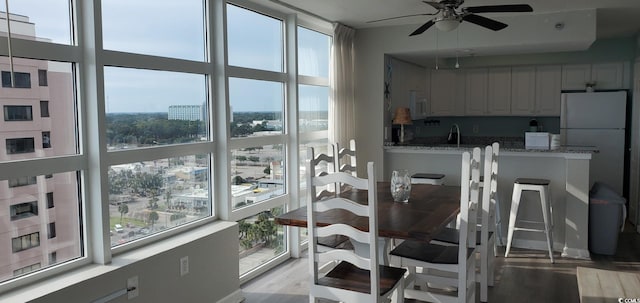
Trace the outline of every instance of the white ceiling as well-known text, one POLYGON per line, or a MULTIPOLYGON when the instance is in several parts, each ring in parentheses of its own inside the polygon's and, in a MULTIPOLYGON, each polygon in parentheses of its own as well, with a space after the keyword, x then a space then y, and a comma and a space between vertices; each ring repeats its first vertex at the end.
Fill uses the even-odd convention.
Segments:
MULTIPOLYGON (((372 27, 415 24, 416 27, 430 20, 434 16, 419 16, 372 23, 366 23, 369 21, 405 15, 436 12, 433 8, 419 0, 268 0, 272 3, 280 3, 306 11, 332 22, 338 22, 357 29, 372 27)), ((523 14, 539 14, 588 9, 597 9, 597 38, 606 38, 632 36, 640 31, 640 0, 503 0, 467 0, 460 7, 473 6, 511 4, 530 4, 535 12, 523 14)), ((481 14, 488 18, 513 15, 513 13, 481 14)), ((265 2, 254 0, 254 2, 265 2)))

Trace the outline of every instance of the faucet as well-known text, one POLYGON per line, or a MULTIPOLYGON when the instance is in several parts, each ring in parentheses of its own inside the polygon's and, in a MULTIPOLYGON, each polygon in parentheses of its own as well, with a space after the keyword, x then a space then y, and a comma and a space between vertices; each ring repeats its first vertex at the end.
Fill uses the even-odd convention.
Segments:
POLYGON ((454 123, 451 128, 448 137, 448 143, 452 144, 455 139, 458 148, 460 145, 460 134, 459 125, 454 123), (455 138, 454 135, 454 128, 455 130, 455 138))

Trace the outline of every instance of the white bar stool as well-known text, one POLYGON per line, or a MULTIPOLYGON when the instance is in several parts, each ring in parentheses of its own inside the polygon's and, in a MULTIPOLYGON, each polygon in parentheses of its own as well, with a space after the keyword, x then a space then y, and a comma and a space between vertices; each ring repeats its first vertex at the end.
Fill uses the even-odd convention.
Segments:
POLYGON ((514 231, 518 230, 534 232, 544 232, 546 235, 548 249, 551 262, 554 263, 553 253, 552 251, 553 245, 552 228, 553 230, 552 207, 549 198, 549 187, 550 181, 545 179, 521 178, 517 178, 514 183, 512 201, 510 213, 507 242, 505 254, 507 258, 510 251, 514 231), (540 195, 540 200, 544 222, 530 221, 520 220, 519 222, 535 223, 544 225, 544 229, 516 227, 517 214, 521 198, 522 191, 537 191, 540 195))
POLYGON ((411 176, 411 183, 414 184, 425 184, 440 185, 444 185, 444 180, 443 180, 445 176, 444 174, 422 173, 417 173, 411 176))

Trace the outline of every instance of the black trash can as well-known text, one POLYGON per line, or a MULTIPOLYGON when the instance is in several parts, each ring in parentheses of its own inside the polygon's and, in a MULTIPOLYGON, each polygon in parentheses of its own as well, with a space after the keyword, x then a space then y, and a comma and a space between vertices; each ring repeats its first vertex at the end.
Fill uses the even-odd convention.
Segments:
POLYGON ((601 182, 595 182, 590 191, 589 196, 589 249, 591 253, 606 255, 615 255, 617 246, 618 235, 624 226, 624 221, 626 217, 626 202, 625 198, 617 194, 612 188, 601 182))

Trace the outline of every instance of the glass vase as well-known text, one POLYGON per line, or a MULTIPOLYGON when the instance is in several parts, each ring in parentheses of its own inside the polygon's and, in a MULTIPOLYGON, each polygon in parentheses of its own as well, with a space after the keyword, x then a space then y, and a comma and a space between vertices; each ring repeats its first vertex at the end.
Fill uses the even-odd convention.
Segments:
POLYGON ((408 202, 410 197, 411 189, 411 179, 408 170, 394 170, 391 177, 390 188, 392 196, 394 201, 399 202, 408 202))

